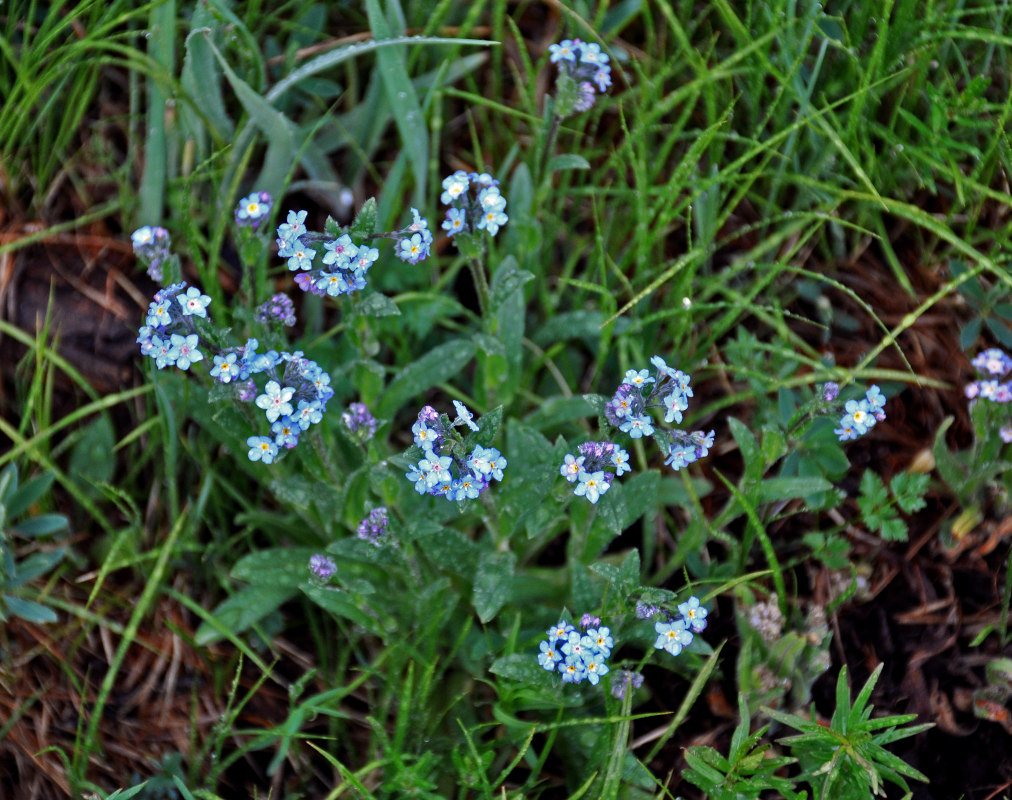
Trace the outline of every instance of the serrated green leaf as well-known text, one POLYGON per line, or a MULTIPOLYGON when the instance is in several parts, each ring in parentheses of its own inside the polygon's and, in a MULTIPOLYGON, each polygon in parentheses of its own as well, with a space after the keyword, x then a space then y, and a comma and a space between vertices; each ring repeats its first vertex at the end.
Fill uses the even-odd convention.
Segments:
POLYGON ((913 473, 903 472, 896 475, 890 483, 890 487, 899 507, 906 513, 912 513, 925 507, 926 503, 924 497, 930 482, 930 475, 923 473, 913 473))
POLYGON ((888 541, 908 541, 908 528, 905 522, 897 517, 892 519, 884 520, 879 527, 880 534, 883 540, 888 541))
POLYGON ((875 471, 867 469, 862 476, 860 484, 860 496, 857 503, 863 512, 867 513, 889 502, 889 495, 884 483, 875 471))

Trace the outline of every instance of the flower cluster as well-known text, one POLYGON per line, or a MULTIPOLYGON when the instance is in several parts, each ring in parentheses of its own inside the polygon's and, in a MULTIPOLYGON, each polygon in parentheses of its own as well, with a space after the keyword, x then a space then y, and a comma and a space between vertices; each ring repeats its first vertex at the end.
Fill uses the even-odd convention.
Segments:
POLYGON ((204 360, 204 353, 199 349, 200 338, 196 328, 195 317, 207 318, 206 309, 211 301, 210 297, 201 293, 196 287, 187 288, 184 281, 166 287, 156 292, 148 310, 144 326, 140 327, 137 341, 142 353, 154 359, 159 370, 171 365, 186 371, 194 363, 204 360))
POLYGON ((265 323, 276 322, 288 327, 295 326, 296 319, 294 303, 289 296, 283 293, 278 293, 257 308, 255 314, 255 318, 258 322, 265 323))
POLYGON ((575 83, 577 91, 571 105, 572 111, 583 112, 592 107, 596 97, 595 87, 603 93, 611 86, 611 68, 608 63, 609 58, 596 43, 587 43, 577 39, 567 40, 549 46, 550 61, 559 65, 560 70, 575 83))
POLYGON ((416 264, 427 258, 430 254, 433 237, 428 228, 428 221, 422 217, 415 208, 411 208, 413 219, 412 223, 405 229, 394 234, 398 241, 395 252, 396 256, 407 263, 416 264))
POLYGON ((291 353, 272 350, 260 354, 257 339, 250 339, 241 347, 219 348, 202 338, 195 321, 198 317, 207 321, 207 308, 212 299, 195 287, 186 288, 185 281, 158 291, 149 307, 145 325, 140 328, 137 341, 143 354, 152 358, 159 370, 170 365, 186 371, 194 363, 205 361, 203 348, 211 354, 210 376, 221 384, 235 384, 239 400, 245 402, 255 401, 256 406, 263 410, 271 427, 272 436, 250 436, 247 440, 249 460, 271 464, 282 447, 290 449, 296 446, 301 433, 322 420, 327 403, 334 393, 330 386, 330 376, 300 352, 291 353), (263 375, 267 380, 262 394, 252 379, 253 375, 263 375))
POLYGON ((302 433, 321 421, 328 401, 334 396, 330 377, 316 362, 304 357, 301 352, 290 353, 271 350, 265 353, 257 353, 258 341, 251 338, 238 352, 234 351, 214 356, 215 366, 210 375, 220 382, 229 384, 236 373, 239 381, 248 381, 252 375, 263 374, 268 378, 263 391, 255 397, 255 405, 264 412, 274 437, 252 436, 247 439, 249 460, 271 464, 281 448, 291 449, 296 446, 302 433))
POLYGON ((629 454, 616 444, 605 442, 585 442, 578 447, 578 457, 567 453, 559 473, 574 485, 574 494, 585 498, 595 505, 599 498, 608 491, 614 478, 629 471, 629 454))
POLYGON ((333 559, 322 554, 315 554, 310 558, 309 565, 309 569, 312 576, 318 580, 325 582, 329 580, 337 571, 337 565, 333 559))
POLYGON ((359 442, 364 444, 374 436, 378 422, 369 411, 366 405, 362 403, 351 403, 347 411, 341 415, 342 422, 351 435, 359 442))
POLYGON ((415 445, 422 449, 424 455, 406 475, 418 493, 445 497, 451 501, 462 501, 476 498, 487 489, 492 480, 501 481, 508 461, 497 449, 476 444, 468 455, 463 438, 453 429, 463 425, 474 431, 479 430, 469 410, 460 401, 454 401, 458 416, 451 425, 447 417, 441 417, 431 406, 424 406, 412 428, 415 445))
POLYGON ((376 507, 360 523, 357 528, 357 534, 358 538, 380 547, 387 534, 389 523, 388 510, 384 507, 376 507))
POLYGON ((266 191, 254 192, 240 200, 234 212, 235 223, 241 227, 249 227, 255 230, 262 222, 266 220, 271 211, 273 204, 272 196, 266 191))
POLYGON ((289 210, 286 221, 277 228, 278 255, 286 259, 289 270, 296 272, 295 282, 303 290, 320 296, 327 295, 334 297, 362 290, 366 285, 366 274, 379 255, 378 250, 367 245, 356 245, 348 234, 332 238, 309 233, 304 223, 308 212, 289 210), (321 261, 323 266, 314 268, 314 260, 319 253, 306 242, 323 241, 324 252, 321 261))
POLYGON ((609 627, 590 627, 582 634, 564 620, 547 630, 547 639, 540 642, 540 652, 537 662, 547 671, 561 673, 563 682, 580 683, 585 679, 595 686, 599 682, 601 676, 610 672, 606 660, 611 654, 614 643, 609 627))
POLYGON ((611 690, 611 694, 615 697, 620 700, 624 699, 627 691, 631 688, 634 690, 641 688, 644 679, 642 674, 638 672, 622 669, 613 680, 611 690))
POLYGON ((164 277, 163 266, 170 256, 169 248, 171 243, 168 232, 165 228, 157 226, 144 226, 134 231, 131 235, 131 240, 134 253, 142 262, 146 264, 148 275, 155 281, 160 283, 164 277))
MULTIPOLYGON (((972 401, 981 398, 997 404, 1006 404, 1012 401, 1012 381, 1002 381, 1012 370, 1012 358, 1005 352, 997 348, 991 348, 980 353, 973 359, 972 364, 983 377, 966 385, 964 389, 965 396, 972 401)), ((1012 425, 1007 424, 999 427, 999 435, 1006 444, 1012 442, 1012 425)))
POLYGON ((838 426, 834 431, 840 441, 852 440, 865 433, 875 426, 876 422, 884 420, 886 416, 884 411, 885 399, 878 386, 874 385, 867 390, 864 398, 857 400, 853 399, 846 401, 844 408, 845 412, 839 421, 838 426))
POLYGON ((495 236, 501 226, 506 224, 508 218, 505 212, 507 202, 500 192, 499 182, 487 173, 469 173, 459 170, 442 181, 443 192, 440 199, 443 204, 451 206, 447 211, 445 219, 441 226, 451 237, 461 232, 486 230, 491 236, 495 236))
POLYGON ((692 596, 687 601, 678 605, 679 617, 655 623, 654 629, 657 637, 653 646, 657 649, 663 649, 674 656, 679 655, 681 651, 693 642, 693 633, 703 632, 707 625, 706 618, 708 613, 705 607, 701 606, 698 597, 692 596))
MULTIPOLYGON (((614 395, 605 405, 604 414, 606 421, 634 439, 652 436, 666 455, 665 463, 677 470, 706 456, 713 444, 714 432, 705 433, 701 431, 687 432, 676 429, 657 430, 649 413, 654 408, 665 410, 664 423, 680 423, 688 406, 688 398, 693 396, 689 375, 668 366, 659 355, 650 359, 657 372, 652 377, 648 370, 628 370, 614 395)), ((593 504, 610 488, 614 478, 630 471, 629 454, 616 444, 587 442, 580 446, 578 456, 566 455, 559 472, 574 486, 574 494, 585 497, 593 504)))
MULTIPOLYGON (((297 273, 295 283, 304 291, 318 295, 336 297, 362 290, 367 284, 367 273, 379 257, 378 249, 370 246, 368 241, 356 244, 349 233, 331 236, 308 231, 305 225, 307 212, 290 210, 284 223, 277 228, 277 243, 279 257, 286 259, 289 270, 297 273), (322 243, 323 249, 319 267, 314 265, 320 251, 311 246, 316 243, 322 243)), ((397 241, 395 256, 415 265, 430 255, 433 238, 426 219, 412 207, 413 222, 407 227, 395 232, 374 234, 368 238, 391 238, 397 241)))

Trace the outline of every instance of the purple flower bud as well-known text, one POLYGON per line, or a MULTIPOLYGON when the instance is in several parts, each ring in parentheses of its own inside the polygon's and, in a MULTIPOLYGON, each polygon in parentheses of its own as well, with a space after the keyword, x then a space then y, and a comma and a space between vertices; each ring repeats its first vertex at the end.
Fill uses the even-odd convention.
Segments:
POLYGON ((635 612, 638 619, 650 619, 659 614, 661 609, 656 605, 648 604, 642 601, 637 601, 635 612))
POLYGON ((289 327, 295 325, 296 319, 294 304, 290 297, 283 293, 278 293, 257 308, 255 315, 256 320, 263 323, 278 322, 289 327))
POLYGON ((322 581, 327 581, 337 572, 337 564, 330 558, 322 554, 315 554, 310 558, 309 565, 309 569, 313 576, 322 581))
POLYGON ((369 441, 375 433, 377 422, 363 403, 350 403, 348 411, 344 412, 341 417, 342 421, 353 437, 361 443, 369 441))
POLYGON ((643 683, 643 675, 637 672, 623 669, 619 671, 612 683, 611 694, 618 699, 624 699, 627 689, 630 688, 637 689, 641 687, 643 683))
POLYGON ((829 403, 835 401, 839 394, 839 385, 834 382, 828 382, 822 386, 822 395, 824 402, 829 403))
POLYGON ((258 393, 256 385, 252 379, 237 384, 238 394, 240 401, 245 402, 250 402, 254 400, 258 393))
POLYGON ((389 523, 388 510, 384 507, 377 507, 370 512, 368 516, 361 521, 357 529, 357 534, 358 538, 368 541, 377 546, 380 546, 381 541, 387 532, 389 523))

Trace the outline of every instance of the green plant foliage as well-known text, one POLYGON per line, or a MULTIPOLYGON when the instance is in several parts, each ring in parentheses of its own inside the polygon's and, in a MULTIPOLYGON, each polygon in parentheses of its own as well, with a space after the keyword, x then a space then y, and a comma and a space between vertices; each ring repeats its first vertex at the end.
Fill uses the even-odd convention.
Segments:
POLYGON ((861 480, 860 495, 857 501, 864 523, 871 529, 878 532, 884 541, 906 541, 908 537, 908 526, 900 517, 896 507, 908 514, 925 507, 924 495, 928 487, 930 476, 926 474, 900 473, 893 477, 888 489, 876 473, 871 470, 866 470, 861 480))
POLYGON ((821 725, 813 716, 809 719, 773 709, 764 710, 777 722, 802 732, 779 740, 791 750, 803 769, 803 778, 811 784, 814 797, 824 798, 835 797, 854 799, 885 794, 884 783, 889 782, 902 788, 910 796, 906 778, 927 781, 927 777, 888 751, 886 745, 933 727, 932 723, 907 726, 917 715, 898 715, 872 719, 873 706, 869 705, 870 697, 884 665, 879 664, 852 703, 846 667, 841 668, 836 687, 836 707, 828 725, 821 725))
POLYGON ((44 473, 19 485, 18 469, 14 464, 9 464, 0 474, 0 623, 14 615, 33 623, 50 623, 58 621, 54 610, 43 602, 38 602, 39 590, 31 583, 52 570, 63 558, 66 551, 62 548, 43 549, 24 558, 18 558, 16 548, 18 540, 45 540, 68 529, 68 520, 64 515, 53 513, 31 513, 32 509, 49 491, 55 477, 52 473, 44 473))
POLYGON ((710 800, 757 800, 763 792, 774 791, 788 800, 803 800, 808 796, 805 791, 797 789, 794 780, 777 775, 798 759, 778 756, 771 752, 772 745, 762 741, 771 727, 767 724, 750 734, 751 713, 743 694, 739 699, 740 722, 733 733, 727 757, 711 747, 698 745, 688 748, 685 758, 689 768, 683 774, 684 778, 704 791, 710 800))
MULTIPOLYGON (((917 536, 931 481, 927 474, 886 474, 880 457, 914 392, 953 388, 912 368, 911 328, 944 312, 957 314, 963 345, 1011 341, 1009 193, 1012 11, 1001 4, 756 2, 613 2, 532 3, 377 0, 359 3, 110 2, 6 5, 0 11, 0 193, 15 221, 0 256, 68 235, 122 240, 138 225, 166 227, 160 298, 145 297, 147 278, 110 271, 109 295, 79 284, 139 341, 137 388, 102 395, 58 351, 55 310, 32 336, 1 320, 0 332, 28 351, 4 376, 13 397, 1 421, 2 615, 52 621, 65 517, 44 512, 49 485, 90 544, 74 555, 93 579, 86 604, 60 599, 86 635, 115 633, 107 666, 82 705, 82 724, 65 759, 72 794, 90 793, 118 683, 162 602, 178 603, 194 624, 171 632, 210 657, 195 685, 225 706, 210 730, 195 711, 187 764, 163 753, 150 792, 215 798, 240 763, 295 796, 648 798, 669 794, 661 762, 713 797, 866 797, 920 775, 884 747, 922 729, 905 717, 870 718, 875 672, 852 706, 843 670, 830 726, 787 713, 810 703, 813 682, 831 666, 831 614, 855 601, 863 527, 878 535, 877 553, 917 536), (728 753, 692 746, 680 762, 683 726, 714 679, 733 683, 741 710, 728 753), (750 717, 758 704, 801 734, 784 740, 793 757, 777 755, 750 717), (851 574, 850 588, 827 599, 806 597, 815 570, 851 574), (132 600, 127 624, 108 619, 126 583, 132 600), (67 404, 57 375, 88 400, 56 420, 67 404), (286 291, 295 324, 268 313, 286 291), (236 202, 271 195, 239 224, 236 202), (19 487, 14 462, 40 476, 19 487)), ((949 421, 934 434, 935 491, 959 504, 942 540, 954 546, 981 521, 1010 511, 1004 410, 979 401, 970 412, 976 440, 954 452, 949 421)), ((1007 645, 1012 560, 993 629, 1007 645)), ((979 700, 1008 701, 1000 661, 979 700)), ((139 255, 138 274, 161 253, 139 255)))

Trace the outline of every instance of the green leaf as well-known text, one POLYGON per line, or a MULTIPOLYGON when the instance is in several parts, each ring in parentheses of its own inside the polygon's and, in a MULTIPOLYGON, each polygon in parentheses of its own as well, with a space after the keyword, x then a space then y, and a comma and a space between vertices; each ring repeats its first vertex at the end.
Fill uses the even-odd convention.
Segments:
POLYGON ((745 474, 752 481, 758 480, 764 470, 765 465, 762 459, 762 454, 757 440, 750 430, 739 420, 733 417, 728 417, 728 423, 732 434, 740 449, 745 466, 745 474))
POLYGON ((401 311, 393 300, 385 295, 378 293, 372 293, 356 303, 354 307, 354 312, 360 315, 377 317, 394 316, 399 316, 401 311))
POLYGON ((640 550, 636 546, 626 553, 619 568, 621 575, 619 581, 619 590, 623 592, 627 595, 638 586, 640 585, 640 550))
POLYGON ((520 269, 514 256, 510 255, 505 258, 496 270, 492 278, 491 293, 491 300, 492 308, 496 309, 511 295, 527 283, 535 278, 534 274, 526 270, 520 269))
POLYGON ((221 66, 229 83, 254 125, 261 131, 268 146, 263 168, 257 186, 277 197, 296 156, 295 126, 289 119, 255 91, 235 73, 214 44, 208 37, 208 45, 221 66))
POLYGON ((2 598, 4 604, 11 615, 17 616, 27 621, 35 623, 56 623, 58 618, 55 612, 47 606, 25 599, 4 594, 2 598))
POLYGON ((817 492, 827 491, 833 488, 833 484, 822 477, 786 477, 784 478, 770 478, 762 481, 759 488, 759 502, 764 503, 790 499, 806 497, 817 492))
POLYGON ((244 587, 217 606, 211 614, 213 619, 204 621, 199 627, 195 635, 195 640, 198 645, 204 646, 223 640, 225 631, 235 635, 244 632, 297 594, 298 589, 286 586, 273 586, 252 585, 244 587))
POLYGON ((881 478, 872 470, 868 469, 864 472, 860 484, 860 494, 857 503, 863 514, 867 517, 889 503, 889 494, 881 478))
POLYGON ((308 566, 311 556, 320 551, 317 549, 284 547, 261 550, 244 556, 233 566, 230 576, 238 580, 242 580, 261 587, 296 589, 308 577, 308 566))
POLYGON ((490 672, 496 675, 523 683, 537 684, 545 681, 547 671, 538 664, 536 654, 512 654, 496 659, 489 668, 490 672))
MULTIPOLYGON (((27 481, 19 489, 16 484, 16 470, 14 476, 13 489, 5 504, 7 516, 11 520, 15 519, 25 512, 46 493, 53 483, 56 475, 52 472, 47 472, 27 481)), ((4 477, 9 479, 8 470, 14 469, 12 464, 4 473, 4 477)), ((4 495, 4 489, 0 486, 0 504, 4 495)))
MULTIPOLYGON (((954 417, 947 417, 941 424, 936 432, 932 450, 936 468, 945 483, 959 495, 962 493, 966 479, 965 469, 949 450, 945 442, 945 434, 954 421, 954 417)), ((960 499, 965 502, 967 498, 961 496, 960 499)))
POLYGON ((16 464, 11 463, 6 466, 0 475, 0 505, 8 505, 9 497, 18 489, 18 476, 16 464))
MULTIPOLYGON (((407 62, 406 53, 398 48, 384 48, 376 52, 377 64, 384 89, 400 134, 401 144, 413 169, 415 184, 415 196, 419 204, 425 196, 428 158, 429 154, 429 135, 415 88, 406 70, 407 62)), ((390 40, 393 34, 377 0, 366 0, 366 8, 370 28, 376 41, 390 40)))
POLYGON ((484 414, 477 420, 479 431, 474 434, 474 439, 480 444, 485 447, 490 447, 495 440, 501 427, 504 413, 504 406, 500 405, 484 414))
POLYGON ((879 527, 882 539, 888 541, 908 541, 908 528, 905 522, 897 517, 889 519, 883 521, 879 527))
POLYGON ((350 227, 350 233, 353 238, 362 238, 372 236, 376 229, 377 219, 377 205, 375 197, 369 197, 362 205, 350 227))
POLYGON ((526 417, 524 422, 528 425, 539 430, 543 430, 561 423, 590 416, 596 416, 608 400, 600 395, 582 395, 571 397, 551 396, 537 410, 526 417))
POLYGON ((573 169, 590 169, 590 164, 586 158, 578 154, 560 154, 555 156, 549 161, 548 168, 549 172, 573 169))
POLYGON ((226 141, 234 137, 234 126, 226 111, 221 89, 220 74, 207 38, 200 29, 210 27, 214 20, 208 7, 199 3, 193 10, 191 33, 186 36, 184 62, 180 77, 180 83, 187 101, 181 104, 181 116, 194 138, 199 138, 205 122, 211 126, 218 139, 226 141))
POLYGON ((16 581, 9 585, 16 586, 23 585, 48 572, 63 558, 65 550, 61 548, 55 550, 35 553, 17 565, 16 581))
POLYGON ((512 592, 512 580, 516 563, 516 555, 511 552, 492 552, 484 555, 479 563, 477 574, 475 578, 472 602, 481 622, 486 623, 492 620, 510 597, 512 592))
POLYGON ((379 417, 389 419, 410 399, 420 394, 430 387, 448 380, 458 373, 475 355, 476 347, 472 341, 464 339, 455 339, 435 348, 403 369, 387 388, 379 404, 377 411, 379 417))
POLYGON ((409 526, 409 530, 423 551, 435 565, 468 580, 472 580, 478 561, 478 547, 469 539, 457 530, 432 521, 424 521, 413 526, 409 526))
POLYGON ((890 483, 890 487, 901 510, 908 514, 924 508, 926 504, 924 497, 929 485, 930 479, 929 474, 903 472, 896 475, 890 483))
POLYGON ((24 521, 12 527, 13 531, 23 536, 29 537, 50 535, 68 529, 68 519, 62 514, 43 514, 24 521))
POLYGON ((305 583, 299 587, 305 595, 315 602, 320 607, 339 617, 345 618, 378 635, 383 635, 383 630, 378 621, 361 609, 362 603, 352 594, 345 590, 334 587, 305 583))

